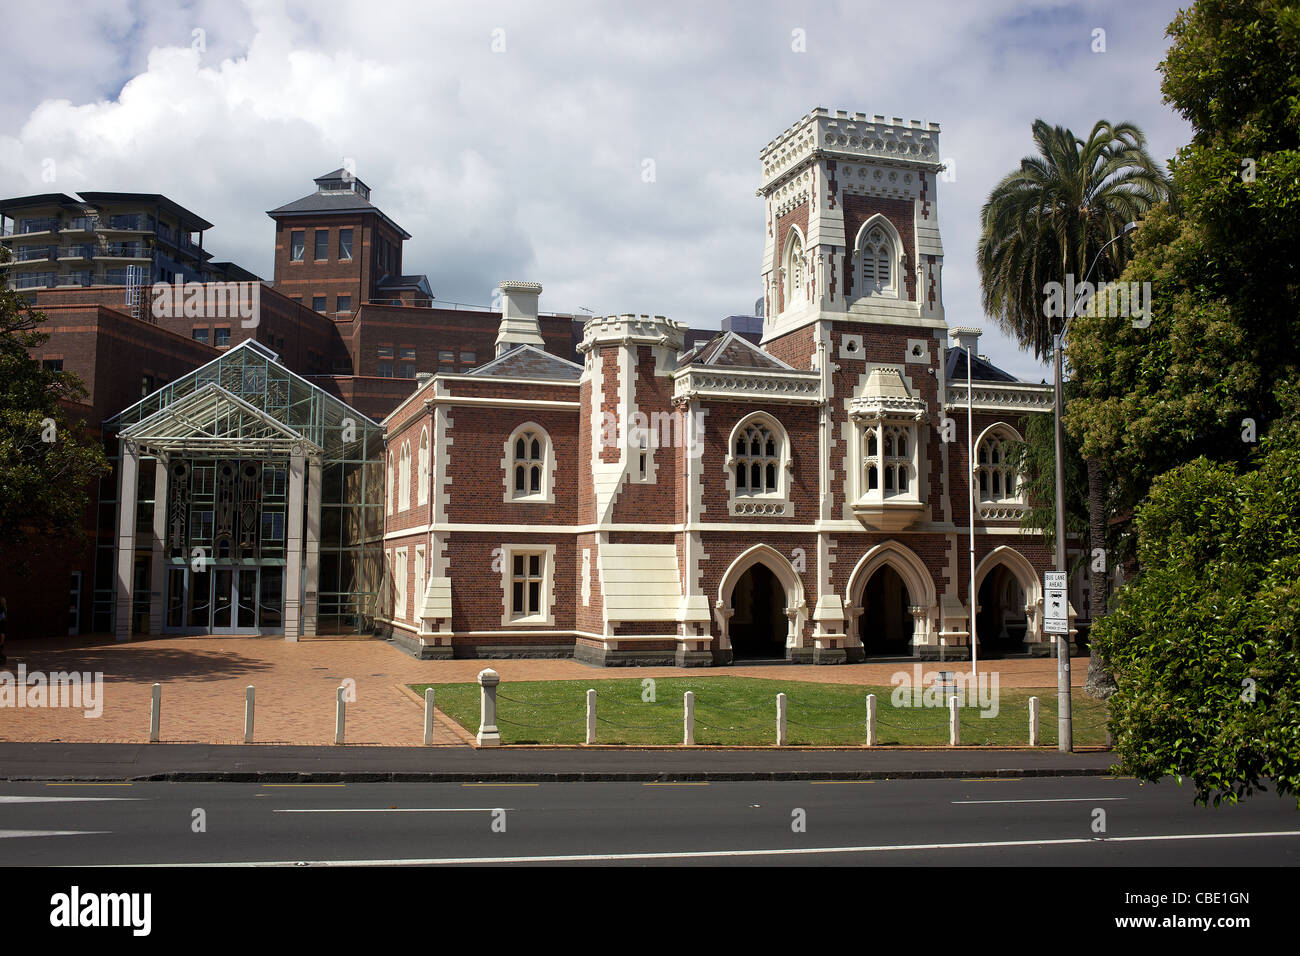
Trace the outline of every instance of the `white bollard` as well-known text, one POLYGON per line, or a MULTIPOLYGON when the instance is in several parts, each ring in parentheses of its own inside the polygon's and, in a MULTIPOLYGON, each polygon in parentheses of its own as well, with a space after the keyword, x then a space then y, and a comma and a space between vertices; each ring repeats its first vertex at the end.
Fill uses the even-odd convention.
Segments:
POLYGON ((692 691, 686 691, 684 694, 684 731, 683 746, 694 746, 694 695, 692 691))
POLYGON ((787 701, 785 693, 779 693, 776 700, 777 708, 777 746, 785 746, 787 742, 787 701))
POLYGON ((344 743, 345 737, 346 704, 345 699, 346 689, 341 685, 336 692, 336 723, 335 744, 340 745, 344 743))
POLYGON ((866 746, 876 746, 878 742, 877 733, 877 702, 876 695, 872 694, 868 694, 866 698, 866 746))
POLYGON ((500 679, 498 673, 491 669, 484 669, 477 676, 481 691, 480 727, 476 739, 479 747, 491 747, 500 746, 501 742, 496 720, 496 694, 500 679))
POLYGON ((596 743, 596 693, 594 689, 588 689, 586 696, 586 737, 585 744, 591 745, 596 743))
POLYGON ((160 738, 161 683, 152 684, 151 703, 150 726, 150 742, 158 742, 160 738))
POLYGON ((246 690, 245 723, 244 732, 244 742, 251 744, 254 740, 255 689, 253 685, 247 685, 246 690))
POLYGON ((956 746, 960 744, 959 712, 958 697, 954 694, 949 699, 949 714, 950 746, 956 746))
POLYGON ((1039 699, 1036 695, 1029 698, 1029 746, 1034 747, 1039 746, 1039 699))
POLYGON ((425 694, 424 746, 431 746, 433 743, 433 739, 435 699, 435 693, 433 687, 427 687, 425 694))

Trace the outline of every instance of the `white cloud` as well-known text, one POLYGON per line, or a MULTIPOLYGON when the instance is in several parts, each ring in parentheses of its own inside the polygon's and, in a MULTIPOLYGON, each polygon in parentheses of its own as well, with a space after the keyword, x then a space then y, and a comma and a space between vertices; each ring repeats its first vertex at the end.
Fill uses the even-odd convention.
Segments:
MULTIPOLYGON (((378 205, 415 237, 407 245, 405 271, 427 273, 439 299, 485 303, 501 277, 541 280, 544 309, 656 312, 702 327, 751 308, 759 290, 763 232, 757 154, 762 145, 814 106, 939 121, 943 154, 957 161, 957 182, 939 184, 939 211, 945 246, 945 302, 950 323, 983 325, 974 260, 979 208, 992 185, 1030 149, 1029 125, 1038 116, 1085 132, 1097 118, 1132 119, 1148 132, 1154 154, 1165 159, 1189 137, 1185 125, 1161 103, 1157 67, 1177 3, 1039 4, 1027 12, 1011 0, 968 4, 690 4, 507 3, 475 6, 421 3, 251 0, 241 8, 214 1, 82 4, 47 0, 11 24, 0 46, 7 95, 0 158, 7 194, 86 189, 160 191, 217 224, 204 241, 209 250, 270 276, 273 228, 264 211, 310 192, 312 178, 352 157, 378 205), (1091 30, 1107 29, 1108 53, 1091 53, 1091 30), (791 51, 791 30, 806 30, 807 53, 791 51), (56 161, 56 182, 40 178, 45 159, 56 161), (504 31, 505 52, 493 53, 494 30, 504 31), (654 183, 640 175, 647 157, 655 163, 654 183), (194 50, 193 30, 202 28, 206 50, 194 50)), ((1045 371, 990 327, 983 350, 1013 373, 1037 380, 1045 371)))

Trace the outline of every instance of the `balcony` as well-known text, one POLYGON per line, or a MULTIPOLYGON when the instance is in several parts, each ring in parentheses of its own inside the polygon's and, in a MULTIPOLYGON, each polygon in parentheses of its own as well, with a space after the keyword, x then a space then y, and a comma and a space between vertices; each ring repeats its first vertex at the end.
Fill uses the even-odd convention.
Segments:
POLYGON ((19 221, 16 233, 20 235, 56 231, 58 228, 58 220, 54 218, 40 218, 38 219, 27 219, 19 221))
POLYGON ((12 281, 15 289, 42 288, 54 286, 56 277, 54 273, 33 273, 24 275, 15 275, 12 281))
POLYGON ((118 214, 109 216, 107 228, 111 230, 124 231, 143 231, 152 232, 156 231, 156 224, 152 218, 140 213, 134 214, 118 214))
POLYGON ((145 259, 151 258, 151 253, 143 242, 112 242, 107 244, 98 251, 97 258, 145 259))
POLYGON ((71 245, 60 247, 58 254, 59 259, 64 260, 89 259, 94 257, 96 253, 96 247, 92 244, 81 244, 79 245, 71 245))
POLYGON ((94 232, 96 228, 96 221, 90 217, 78 217, 70 220, 64 224, 61 231, 66 232, 94 232))
POLYGON ((60 287, 77 286, 90 286, 92 277, 89 271, 68 272, 58 277, 56 285, 60 287))
POLYGON ((50 246, 19 246, 14 251, 14 262, 21 262, 49 261, 55 258, 56 247, 50 246))

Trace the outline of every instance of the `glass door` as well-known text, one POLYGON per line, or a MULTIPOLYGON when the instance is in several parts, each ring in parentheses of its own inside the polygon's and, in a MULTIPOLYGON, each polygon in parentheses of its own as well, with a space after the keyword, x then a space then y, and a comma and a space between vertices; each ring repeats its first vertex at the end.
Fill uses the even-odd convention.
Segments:
POLYGON ((239 569, 237 577, 237 588, 235 596, 236 614, 236 627, 242 630, 246 629, 251 630, 257 628, 258 581, 259 573, 257 568, 251 569, 239 569))
POLYGON ((188 567, 168 568, 164 630, 176 633, 253 634, 282 627, 283 583, 283 567, 240 567, 211 565, 198 572, 188 567))
POLYGON ((232 625, 232 610, 234 603, 235 574, 234 569, 227 567, 214 567, 212 575, 213 588, 212 597, 212 614, 211 627, 214 632, 223 631, 228 632, 232 625))

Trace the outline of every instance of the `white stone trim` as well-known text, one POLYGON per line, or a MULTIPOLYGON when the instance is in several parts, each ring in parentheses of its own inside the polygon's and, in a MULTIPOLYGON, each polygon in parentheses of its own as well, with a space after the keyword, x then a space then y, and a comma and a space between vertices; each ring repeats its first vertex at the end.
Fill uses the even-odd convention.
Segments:
POLYGON ((891 222, 882 213, 874 213, 861 225, 853 241, 851 262, 854 270, 854 299, 870 298, 885 299, 906 299, 902 266, 906 252, 901 236, 891 222), (866 282, 861 253, 864 238, 876 227, 882 227, 891 250, 890 261, 890 284, 868 294, 865 288, 866 282))
MULTIPOLYGON (((973 406, 976 410, 1000 412, 1050 412, 1053 407, 1053 387, 1048 385, 1034 385, 1023 383, 977 383, 973 384, 973 406)), ((950 410, 961 410, 967 407, 967 389, 965 383, 955 381, 947 385, 944 408, 950 410)))
POLYGON ((725 456, 722 461, 728 496, 728 511, 733 516, 780 516, 793 514, 791 498, 793 460, 788 432, 777 416, 766 410, 759 410, 743 416, 733 425, 728 437, 725 456), (768 425, 775 434, 778 442, 777 453, 777 488, 776 492, 751 495, 739 495, 736 488, 734 448, 737 436, 746 428, 758 421, 768 425))
POLYGON ((1025 594, 1026 631, 1025 640, 1028 643, 1054 639, 1055 635, 1043 635, 1042 630, 1044 597, 1041 577, 1030 562, 1018 551, 1008 545, 1000 545, 984 557, 976 566, 975 572, 974 595, 977 611, 979 590, 986 576, 999 565, 1004 565, 1014 576, 1025 594))
POLYGON ((721 650, 730 650, 729 623, 733 609, 731 604, 734 588, 746 571, 756 564, 764 563, 786 589, 786 614, 789 621, 786 642, 787 648, 797 646, 808 611, 802 579, 795 571, 785 555, 766 544, 757 544, 738 555, 720 579, 714 608, 716 621, 718 625, 721 650))

